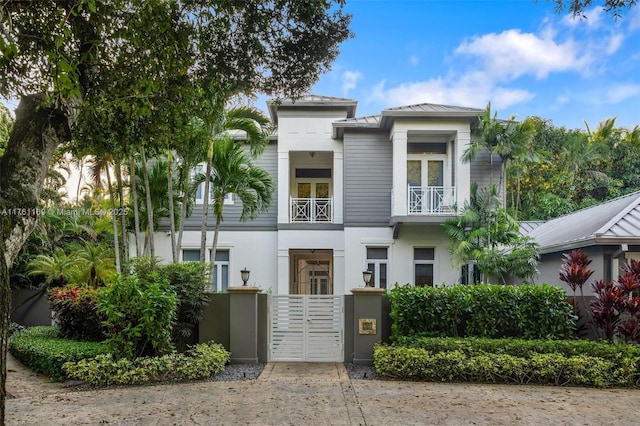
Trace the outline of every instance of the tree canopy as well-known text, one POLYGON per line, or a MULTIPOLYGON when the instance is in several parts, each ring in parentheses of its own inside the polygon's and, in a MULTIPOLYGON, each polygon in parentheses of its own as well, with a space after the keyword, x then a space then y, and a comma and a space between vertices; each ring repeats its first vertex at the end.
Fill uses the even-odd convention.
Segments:
MULTIPOLYGON (((632 7, 637 5, 637 0, 603 0, 594 2, 596 5, 600 5, 605 12, 612 14, 616 18, 621 17, 624 11, 628 10, 632 7)), ((553 0, 556 5, 556 11, 561 12, 567 10, 574 16, 584 16, 584 10, 594 4, 593 0, 553 0)))
MULTIPOLYGON (((171 148, 171 134, 193 116, 212 119, 232 95, 264 93, 273 96, 295 97, 308 89, 337 57, 339 44, 351 36, 349 15, 343 13, 344 0, 257 0, 238 2, 223 0, 71 0, 25 1, 12 0, 0 3, 0 97, 20 99, 4 154, 0 160, 0 210, 35 211, 56 146, 72 141, 79 151, 89 146, 112 149, 97 151, 121 154, 140 148, 150 151, 171 148)), ((4 419, 6 347, 9 326, 10 296, 8 269, 36 224, 35 214, 2 216, 0 220, 0 307, 2 314, 0 332, 0 383, 0 422, 4 419)))

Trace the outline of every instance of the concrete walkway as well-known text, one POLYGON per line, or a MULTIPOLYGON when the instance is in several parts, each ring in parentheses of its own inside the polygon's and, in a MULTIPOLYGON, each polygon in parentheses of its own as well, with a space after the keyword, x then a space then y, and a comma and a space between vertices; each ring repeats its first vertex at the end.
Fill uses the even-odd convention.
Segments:
POLYGON ((117 388, 93 391, 75 392, 34 375, 10 358, 9 365, 8 391, 16 397, 7 401, 7 425, 70 425, 85 424, 138 425, 402 425, 448 424, 453 425, 632 425, 640 423, 640 390, 604 390, 530 386, 477 385, 349 379, 343 364, 269 363, 258 380, 229 382, 204 382, 187 384, 117 388))

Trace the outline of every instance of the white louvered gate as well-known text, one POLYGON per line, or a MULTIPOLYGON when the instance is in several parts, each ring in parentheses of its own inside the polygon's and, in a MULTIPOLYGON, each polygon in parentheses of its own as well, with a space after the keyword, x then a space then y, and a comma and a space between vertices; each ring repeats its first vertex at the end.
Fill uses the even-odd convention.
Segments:
POLYGON ((342 362, 344 358, 343 317, 343 297, 328 295, 284 295, 282 296, 272 296, 270 302, 270 361, 336 362, 342 362))

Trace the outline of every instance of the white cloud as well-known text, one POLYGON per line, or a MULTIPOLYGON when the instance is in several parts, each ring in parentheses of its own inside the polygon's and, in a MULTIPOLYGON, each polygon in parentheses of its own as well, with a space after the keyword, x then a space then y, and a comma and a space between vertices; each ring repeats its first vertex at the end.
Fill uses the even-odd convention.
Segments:
POLYGON ((625 100, 633 97, 640 96, 640 84, 634 83, 629 84, 619 84, 608 87, 607 89, 603 91, 602 100, 604 103, 615 104, 621 102, 625 100))
POLYGON ((470 74, 458 79, 450 79, 436 78, 418 82, 404 83, 394 87, 386 88, 386 81, 379 82, 374 88, 368 102, 381 102, 386 106, 393 106, 429 103, 468 106, 484 108, 489 101, 497 108, 506 108, 519 103, 527 101, 533 98, 535 94, 523 89, 514 89, 502 87, 495 87, 481 74, 470 74))
POLYGON ((342 73, 342 92, 343 96, 347 96, 348 92, 356 88, 358 81, 364 76, 358 71, 351 71, 347 70, 342 73))
POLYGON ((624 35, 620 33, 615 33, 617 34, 612 34, 608 41, 606 49, 606 54, 611 55, 615 53, 619 50, 623 43, 624 39, 624 35))
POLYGON ((467 56, 476 57, 486 71, 494 75, 496 79, 506 79, 511 80, 526 74, 535 75, 538 79, 545 78, 552 72, 575 70, 582 70, 589 62, 588 56, 579 55, 578 45, 570 39, 562 43, 557 43, 553 38, 553 31, 549 30, 543 32, 541 36, 531 33, 523 33, 515 28, 498 34, 494 33, 472 38, 472 40, 463 42, 456 50, 457 54, 467 56))
POLYGON ((595 29, 599 28, 602 23, 602 19, 604 12, 600 6, 596 6, 583 12, 583 16, 579 16, 573 17, 569 12, 563 17, 562 21, 565 26, 572 27, 582 26, 583 27, 587 27, 591 29, 595 29))

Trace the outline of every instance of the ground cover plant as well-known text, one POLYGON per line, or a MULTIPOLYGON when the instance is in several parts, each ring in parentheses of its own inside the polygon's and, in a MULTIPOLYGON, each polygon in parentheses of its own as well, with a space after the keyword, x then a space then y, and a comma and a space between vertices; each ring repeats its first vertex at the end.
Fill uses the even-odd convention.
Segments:
POLYGON ((70 378, 77 379, 95 386, 144 384, 145 383, 204 379, 221 372, 230 359, 230 355, 221 344, 213 343, 203 343, 195 346, 183 353, 173 353, 155 357, 143 357, 130 360, 125 358, 117 359, 110 354, 100 355, 94 358, 82 360, 78 362, 68 362, 63 365, 64 372, 70 378))

